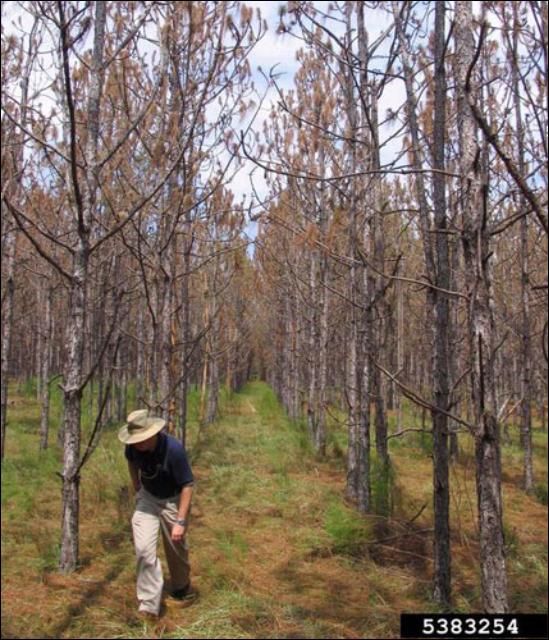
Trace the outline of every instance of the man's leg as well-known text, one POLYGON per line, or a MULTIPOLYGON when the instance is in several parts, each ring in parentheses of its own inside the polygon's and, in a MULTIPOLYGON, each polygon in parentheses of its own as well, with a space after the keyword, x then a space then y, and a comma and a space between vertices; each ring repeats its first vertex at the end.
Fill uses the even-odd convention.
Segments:
POLYGON ((163 583, 162 569, 157 553, 157 548, 159 528, 159 517, 154 512, 154 508, 140 495, 135 513, 132 518, 132 527, 137 560, 137 596, 139 603, 139 611, 150 613, 158 615, 160 611, 163 583))
POLYGON ((171 583, 172 591, 175 591, 186 588, 190 583, 190 566, 188 552, 188 544, 185 536, 181 542, 174 543, 171 538, 171 530, 177 517, 177 504, 169 502, 160 514, 160 520, 165 553, 171 578, 171 583))

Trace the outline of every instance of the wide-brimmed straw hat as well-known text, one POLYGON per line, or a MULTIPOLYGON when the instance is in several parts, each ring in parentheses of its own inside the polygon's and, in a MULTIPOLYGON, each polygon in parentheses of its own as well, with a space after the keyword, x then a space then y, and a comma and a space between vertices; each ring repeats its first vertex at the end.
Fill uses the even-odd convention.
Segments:
POLYGON ((127 416, 127 423, 119 430, 118 437, 120 441, 126 444, 134 444, 148 439, 160 431, 165 426, 166 421, 160 417, 150 416, 148 409, 134 411, 127 416))

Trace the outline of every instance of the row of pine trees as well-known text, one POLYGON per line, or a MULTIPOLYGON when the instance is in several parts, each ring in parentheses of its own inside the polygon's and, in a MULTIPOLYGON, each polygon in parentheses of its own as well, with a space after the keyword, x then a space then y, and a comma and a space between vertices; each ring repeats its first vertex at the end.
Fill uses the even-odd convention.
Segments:
POLYGON ((51 386, 61 385, 65 417, 58 433, 63 452, 63 507, 60 570, 68 573, 78 566, 79 479, 106 423, 124 420, 129 398, 166 418, 170 429, 185 443, 190 389, 199 389, 201 425, 215 421, 221 386, 237 390, 253 375, 270 381, 291 418, 305 421, 318 455, 326 455, 328 414, 343 414, 348 435, 347 496, 363 514, 372 512, 372 447, 385 469, 390 470, 390 438, 406 436, 404 397, 424 413, 423 430, 433 437, 434 551, 433 598, 445 608, 451 605, 449 469, 464 437, 475 444, 482 593, 487 612, 508 610, 501 490, 501 442, 510 419, 520 420, 525 492, 533 489, 532 417, 545 415, 547 399, 547 3, 340 2, 325 13, 312 2, 288 2, 269 26, 258 10, 236 2, 25 2, 18 8, 19 25, 2 34, 2 457, 9 439, 7 379, 37 377, 41 409, 40 448, 49 446, 51 386), (272 104, 258 90, 253 50, 276 29, 281 39, 301 39, 293 85, 264 69, 272 104), (82 442, 82 397, 88 387, 96 389, 95 424, 90 442, 82 442), (249 172, 250 198, 239 201, 230 187, 239 170, 249 172), (388 430, 388 411, 397 414, 397 433, 388 430), (265 176, 266 189, 253 181, 259 172, 265 176))

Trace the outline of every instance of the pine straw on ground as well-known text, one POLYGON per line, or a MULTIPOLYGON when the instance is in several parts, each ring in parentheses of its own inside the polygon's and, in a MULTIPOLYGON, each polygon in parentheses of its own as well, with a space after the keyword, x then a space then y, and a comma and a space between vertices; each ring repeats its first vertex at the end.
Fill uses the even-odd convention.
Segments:
MULTIPOLYGON (((59 483, 44 483, 36 492, 32 508, 19 514, 14 500, 6 503, 2 540, 2 638, 398 638, 401 611, 436 611, 430 598, 432 563, 431 461, 422 451, 411 457, 406 447, 398 447, 392 454, 395 470, 392 518, 371 515, 361 520, 344 501, 344 461, 333 457, 318 462, 303 443, 302 434, 288 424, 265 386, 256 382, 227 401, 218 422, 190 440, 197 481, 189 537, 194 583, 200 598, 188 608, 167 601, 158 622, 143 621, 137 616, 135 598, 135 565, 129 522, 132 510, 125 465, 115 429, 104 434, 103 441, 83 475, 81 525, 81 569, 66 577, 55 572, 60 507, 59 483), (353 535, 337 532, 338 523, 348 518, 353 535)), ((547 610, 547 507, 523 493, 516 484, 507 482, 504 489, 511 606, 518 612, 547 610)), ((453 586, 456 611, 481 611, 475 507, 474 468, 467 456, 452 469, 453 586)))

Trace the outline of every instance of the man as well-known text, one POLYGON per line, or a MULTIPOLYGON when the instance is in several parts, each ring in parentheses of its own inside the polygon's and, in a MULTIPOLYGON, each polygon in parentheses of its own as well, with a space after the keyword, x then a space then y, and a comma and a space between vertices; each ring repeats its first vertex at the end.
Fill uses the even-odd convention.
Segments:
POLYGON ((137 495, 135 512, 132 518, 132 528, 137 560, 137 595, 140 612, 157 617, 160 613, 163 585, 162 569, 157 553, 158 536, 161 531, 167 561, 171 579, 171 596, 179 600, 188 599, 195 595, 190 584, 190 569, 186 539, 193 487, 193 475, 183 446, 173 437, 161 431, 165 425, 165 420, 149 415, 149 410, 138 410, 129 414, 126 424, 120 429, 118 437, 125 445, 125 455, 128 462, 130 476, 137 495))

